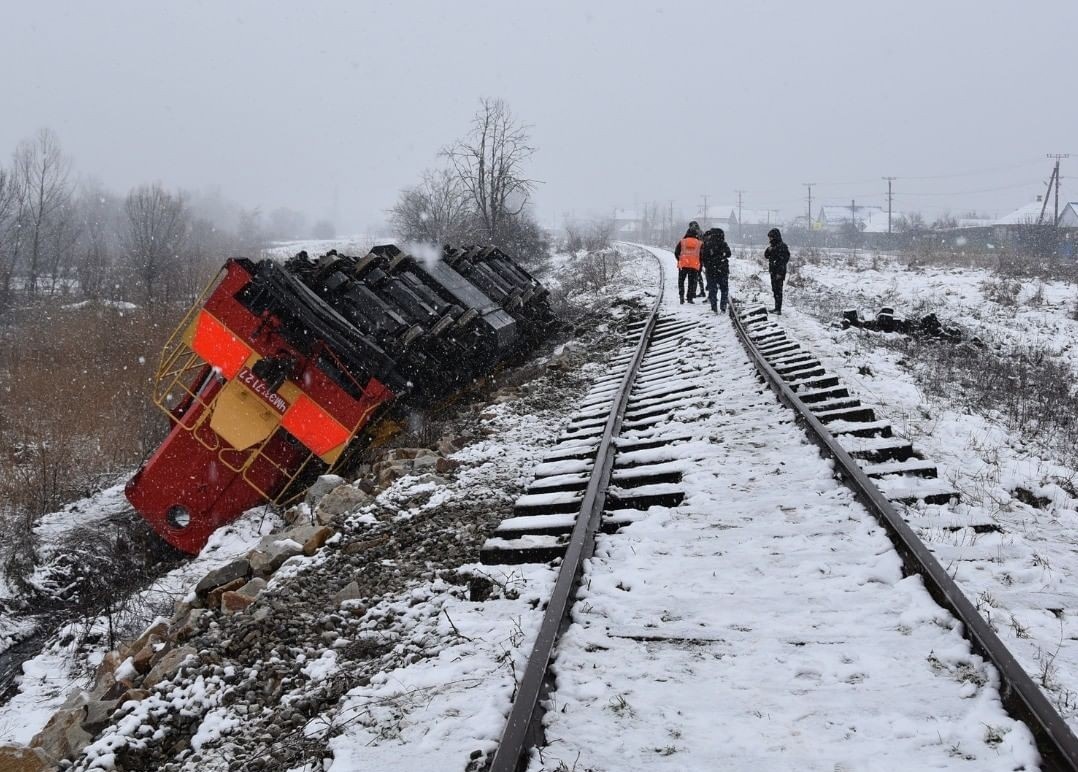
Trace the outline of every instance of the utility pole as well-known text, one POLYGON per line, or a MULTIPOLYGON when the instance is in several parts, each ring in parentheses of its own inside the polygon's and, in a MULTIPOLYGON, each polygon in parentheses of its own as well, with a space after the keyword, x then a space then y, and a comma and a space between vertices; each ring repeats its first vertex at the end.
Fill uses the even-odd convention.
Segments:
POLYGON ((709 219, 709 215, 708 211, 709 207, 708 205, 709 197, 707 194, 703 194, 702 197, 703 207, 702 211, 705 222, 709 219))
POLYGON ((742 226, 742 197, 745 190, 738 190, 734 191, 738 194, 738 238, 741 242, 743 233, 742 226))
POLYGON ((882 178, 888 182, 888 234, 892 234, 892 204, 893 200, 892 183, 898 178, 891 176, 886 176, 882 178))
POLYGON ((808 216, 807 226, 810 231, 812 230, 813 217, 812 214, 812 188, 816 183, 803 183, 801 184, 807 188, 808 216))
MULTIPOLYGON (((1054 170, 1052 175, 1055 183, 1054 198, 1054 213, 1053 226, 1058 227, 1059 217, 1059 207, 1060 175, 1060 160, 1069 158, 1069 154, 1047 154, 1047 158, 1055 160, 1054 170)), ((1051 180, 1049 183, 1051 193, 1051 180)), ((1043 206, 1042 208, 1042 217, 1043 215, 1043 206)))
POLYGON ((856 204, 854 199, 851 199, 851 224, 855 232, 857 231, 856 208, 856 204))

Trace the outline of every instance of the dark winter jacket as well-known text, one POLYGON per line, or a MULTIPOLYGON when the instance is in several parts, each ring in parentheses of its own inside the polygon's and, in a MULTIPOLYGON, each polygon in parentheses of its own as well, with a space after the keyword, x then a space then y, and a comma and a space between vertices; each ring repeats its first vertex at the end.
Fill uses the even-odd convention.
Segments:
POLYGON ((777 276, 785 276, 787 269, 787 265, 790 259, 790 252, 788 246, 780 240, 772 243, 765 251, 764 255, 768 262, 768 269, 771 274, 777 276))
POLYGON ((729 259, 731 255, 731 250, 725 239, 724 231, 720 228, 711 228, 703 234, 703 243, 701 251, 701 263, 708 276, 723 276, 729 274, 729 259))

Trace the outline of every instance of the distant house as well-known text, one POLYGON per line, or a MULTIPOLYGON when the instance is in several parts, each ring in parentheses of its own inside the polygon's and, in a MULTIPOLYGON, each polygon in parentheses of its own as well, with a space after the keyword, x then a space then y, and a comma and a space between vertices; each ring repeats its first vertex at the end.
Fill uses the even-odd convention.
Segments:
POLYGON ((1039 196, 1037 200, 1022 206, 1006 215, 995 220, 992 224, 1001 226, 1051 224, 1055 211, 1051 205, 1045 206, 1045 202, 1039 196))
POLYGON ((720 205, 709 206, 707 215, 697 214, 692 218, 697 221, 703 230, 714 228, 721 228, 728 232, 731 227, 736 226, 736 207, 720 205))
POLYGON ((762 210, 742 208, 739 212, 735 207, 731 213, 731 224, 739 224, 742 226, 773 226, 782 224, 778 217, 777 210, 762 210))
MULTIPOLYGON (((863 219, 861 221, 862 226, 861 230, 866 233, 889 233, 889 219, 888 212, 885 210, 868 207, 863 219)), ((891 232, 904 215, 897 211, 891 211, 890 218, 891 232)))
POLYGON ((1064 207, 1061 203, 1062 208, 1060 212, 1060 218, 1058 223, 1059 227, 1078 228, 1078 201, 1067 202, 1064 207))
MULTIPOLYGON (((837 231, 854 221, 860 230, 867 230, 870 224, 875 229, 871 232, 887 232, 887 212, 882 207, 869 205, 846 206, 840 205, 826 205, 820 207, 818 221, 821 229, 829 231, 837 231), (882 214, 882 230, 879 225, 882 214)), ((898 217, 897 213, 892 213, 892 222, 896 221, 898 217)))

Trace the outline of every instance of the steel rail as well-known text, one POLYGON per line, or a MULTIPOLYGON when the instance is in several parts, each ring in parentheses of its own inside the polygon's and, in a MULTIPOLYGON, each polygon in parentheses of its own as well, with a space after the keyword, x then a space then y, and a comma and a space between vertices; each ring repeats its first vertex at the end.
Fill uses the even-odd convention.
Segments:
POLYGON ((501 738, 490 767, 490 772, 517 772, 526 768, 529 751, 541 736, 542 699, 553 650, 569 614, 585 561, 593 554, 595 539, 602 517, 615 456, 614 440, 620 430, 632 388, 652 335, 664 295, 665 272, 658 256, 652 254, 659 267, 658 295, 642 330, 635 350, 616 393, 596 453, 592 472, 535 642, 520 682, 501 738))
POLYGON ((998 671, 1001 679, 1000 691, 1003 703, 1010 713, 1028 726, 1035 738, 1044 769, 1078 772, 1078 740, 1060 715, 931 552, 856 462, 761 354, 737 313, 737 304, 731 301, 729 311, 734 328, 761 375, 783 403, 796 411, 810 439, 832 458, 849 486, 885 529, 901 558, 907 574, 919 574, 932 597, 961 622, 963 635, 970 641, 974 651, 992 663, 998 671))

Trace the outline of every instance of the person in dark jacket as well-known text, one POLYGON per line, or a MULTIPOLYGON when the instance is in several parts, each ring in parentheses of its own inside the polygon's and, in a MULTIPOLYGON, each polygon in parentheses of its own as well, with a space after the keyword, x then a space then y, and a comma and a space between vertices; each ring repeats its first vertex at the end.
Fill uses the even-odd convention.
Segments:
POLYGON ((780 315, 782 311, 783 293, 783 286, 786 276, 788 263, 790 259, 790 252, 788 247, 782 240, 781 233, 776 227, 768 232, 769 245, 766 249, 764 255, 767 259, 775 305, 771 312, 780 315))
POLYGON ((725 239, 725 234, 722 228, 711 228, 703 234, 701 253, 701 264, 706 276, 707 297, 713 312, 726 311, 728 300, 729 259, 731 255, 731 250, 725 239), (721 300, 717 303, 717 296, 721 292, 721 300))
POLYGON ((700 273, 700 252, 702 244, 700 237, 700 229, 697 221, 691 221, 684 237, 675 245, 674 253, 678 268, 678 287, 680 303, 684 303, 686 298, 686 283, 688 283, 688 302, 693 304, 700 273))

